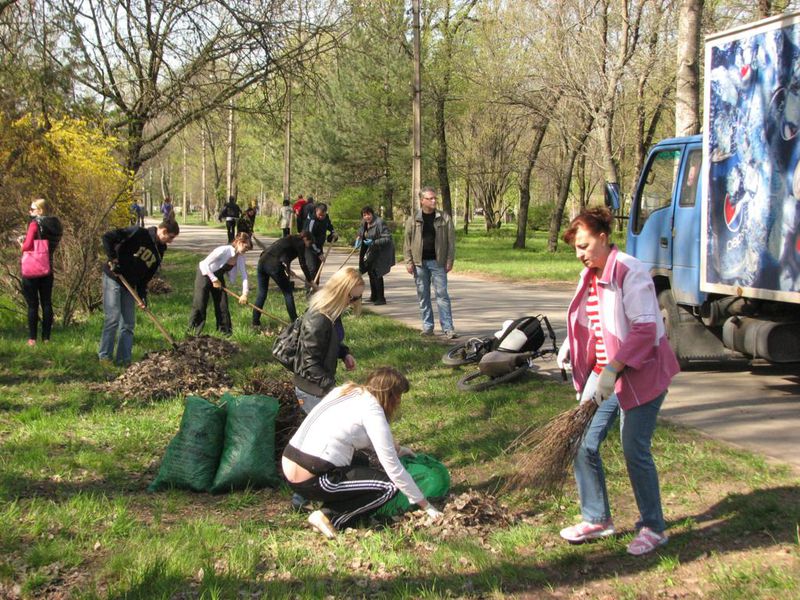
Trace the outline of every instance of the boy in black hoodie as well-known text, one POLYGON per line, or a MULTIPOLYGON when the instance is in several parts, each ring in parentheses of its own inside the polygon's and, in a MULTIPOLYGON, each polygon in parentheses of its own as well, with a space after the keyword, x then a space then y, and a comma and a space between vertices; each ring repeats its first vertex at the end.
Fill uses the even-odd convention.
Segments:
POLYGON ((130 364, 131 360, 135 322, 135 301, 118 276, 122 276, 137 292, 143 303, 146 301, 147 284, 159 268, 167 247, 179 233, 179 226, 175 220, 166 220, 157 227, 144 228, 134 227, 111 230, 104 234, 102 240, 108 260, 103 267, 103 305, 105 316, 98 355, 100 360, 111 361, 114 355, 114 349, 119 329, 119 341, 117 345, 115 363, 122 365, 130 364))

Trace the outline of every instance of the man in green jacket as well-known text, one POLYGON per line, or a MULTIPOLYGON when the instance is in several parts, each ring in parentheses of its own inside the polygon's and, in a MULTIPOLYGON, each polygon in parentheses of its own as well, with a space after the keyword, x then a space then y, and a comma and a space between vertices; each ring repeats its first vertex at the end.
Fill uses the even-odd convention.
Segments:
POLYGON ((422 320, 422 335, 426 336, 433 335, 434 325, 431 298, 431 282, 435 291, 440 324, 446 338, 453 339, 458 337, 453 326, 451 303, 447 288, 447 274, 453 267, 455 252, 455 229, 450 215, 436 209, 436 191, 430 187, 423 187, 419 194, 421 209, 405 221, 404 256, 408 273, 414 275, 422 320))

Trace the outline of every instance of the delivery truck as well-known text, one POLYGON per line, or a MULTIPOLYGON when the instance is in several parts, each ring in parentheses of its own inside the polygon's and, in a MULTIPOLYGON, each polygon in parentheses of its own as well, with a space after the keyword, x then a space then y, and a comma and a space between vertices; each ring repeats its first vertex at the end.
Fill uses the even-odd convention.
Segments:
POLYGON ((631 201, 626 250, 647 265, 651 271, 670 342, 683 366, 692 360, 718 360, 747 357, 778 363, 800 361, 800 123, 800 13, 767 19, 706 38, 703 135, 662 140, 650 150, 631 201))

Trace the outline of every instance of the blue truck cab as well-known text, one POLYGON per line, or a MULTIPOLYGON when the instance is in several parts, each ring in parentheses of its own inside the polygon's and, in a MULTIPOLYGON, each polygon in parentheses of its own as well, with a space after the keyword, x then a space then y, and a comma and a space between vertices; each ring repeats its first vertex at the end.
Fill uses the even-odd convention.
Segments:
POLYGON ((700 231, 702 195, 700 174, 702 163, 702 135, 689 137, 667 139, 653 147, 640 177, 630 215, 627 239, 627 251, 647 265, 655 279, 662 278, 656 289, 670 288, 675 303, 699 308, 707 298, 700 290, 700 231))
POLYGON ((735 294, 713 294, 701 290, 701 229, 704 206, 702 185, 703 135, 662 140, 650 150, 631 202, 627 236, 627 252, 642 261, 650 270, 670 343, 683 367, 691 360, 715 361, 736 358, 762 358, 772 362, 792 362, 800 360, 800 327, 797 323, 797 305, 748 297, 740 291, 735 294))

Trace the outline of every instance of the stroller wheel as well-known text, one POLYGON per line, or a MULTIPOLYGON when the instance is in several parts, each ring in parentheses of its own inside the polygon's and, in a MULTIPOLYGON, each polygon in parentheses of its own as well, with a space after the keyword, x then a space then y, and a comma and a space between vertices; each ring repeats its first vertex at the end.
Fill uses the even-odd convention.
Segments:
POLYGON ((496 377, 492 377, 484 374, 479 371, 476 371, 466 375, 459 380, 456 387, 461 391, 482 391, 496 386, 497 385, 515 380, 531 368, 529 362, 525 361, 508 373, 496 377))
POLYGON ((472 363, 476 363, 491 349, 493 338, 472 338, 466 342, 452 347, 442 356, 442 361, 445 365, 454 367, 472 363))

